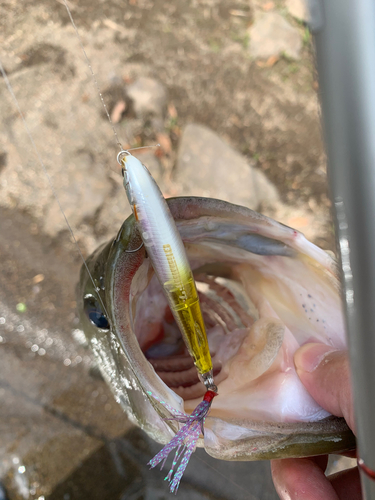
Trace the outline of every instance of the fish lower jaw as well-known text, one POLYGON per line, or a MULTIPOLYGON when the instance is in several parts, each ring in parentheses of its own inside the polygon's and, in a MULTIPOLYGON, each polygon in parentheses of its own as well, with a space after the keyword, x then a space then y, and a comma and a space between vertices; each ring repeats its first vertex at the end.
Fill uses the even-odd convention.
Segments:
MULTIPOLYGON (((338 281, 333 260, 322 250, 311 244, 295 231, 242 207, 215 200, 188 197, 169 200, 169 205, 178 225, 197 284, 215 370, 215 381, 220 392, 205 423, 204 447, 210 455, 227 460, 252 460, 313 455, 343 451, 354 445, 354 438, 343 420, 325 416, 321 409, 305 396, 294 370, 293 357, 297 348, 308 342, 320 342, 338 348, 345 348, 344 326, 338 281)), ((111 326, 110 333, 97 329, 86 319, 86 329, 100 366, 117 399, 132 420, 157 441, 167 444, 179 429, 179 423, 167 419, 179 412, 191 410, 204 391, 171 314, 166 309, 166 303, 144 250, 128 252, 140 247, 141 241, 133 218, 128 218, 115 240, 89 262, 90 271, 98 278, 105 275, 105 298, 111 326)), ((80 305, 91 286, 87 276, 83 272, 80 305)))

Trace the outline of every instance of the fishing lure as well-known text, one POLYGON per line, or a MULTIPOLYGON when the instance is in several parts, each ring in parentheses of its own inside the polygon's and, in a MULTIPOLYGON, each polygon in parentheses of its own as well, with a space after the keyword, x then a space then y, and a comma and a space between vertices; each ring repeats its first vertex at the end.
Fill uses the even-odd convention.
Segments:
POLYGON ((121 151, 118 156, 118 161, 123 169, 124 185, 142 240, 175 319, 181 331, 183 338, 196 366, 201 379, 207 388, 214 386, 213 377, 212 362, 196 286, 181 238, 167 204, 158 186, 148 170, 141 162, 127 151, 121 151))
POLYGON ((174 317, 179 327, 188 350, 192 357, 200 378, 207 390, 203 400, 190 416, 180 412, 172 418, 185 424, 167 446, 149 462, 151 468, 163 461, 162 468, 171 450, 177 448, 172 467, 167 476, 171 492, 177 491, 181 478, 191 455, 195 449, 200 433, 204 431, 204 422, 217 391, 213 377, 213 367, 197 291, 194 279, 181 238, 166 202, 157 184, 145 166, 128 152, 122 149, 117 133, 110 116, 68 5, 67 0, 63 0, 75 31, 117 142, 121 149, 116 159, 122 168, 126 193, 139 229, 143 243, 147 251, 157 277, 162 287, 174 317), (183 453, 183 458, 173 478, 174 467, 183 453))
MULTIPOLYGON (((143 243, 153 266, 156 275, 161 285, 173 315, 179 327, 188 350, 193 359, 200 378, 207 390, 203 399, 190 416, 179 411, 172 419, 184 424, 174 438, 148 463, 152 468, 162 461, 162 468, 171 450, 177 448, 173 464, 166 478, 170 483, 170 492, 177 491, 181 478, 201 433, 203 434, 204 421, 209 411, 213 399, 217 394, 217 388, 214 383, 212 362, 204 323, 194 278, 188 261, 183 243, 167 204, 157 184, 146 167, 127 151, 121 151, 118 155, 117 159, 122 168, 126 193, 139 229, 143 243), (182 456, 181 462, 174 476, 174 467, 182 456)), ((156 400, 158 398, 150 393, 156 400)))

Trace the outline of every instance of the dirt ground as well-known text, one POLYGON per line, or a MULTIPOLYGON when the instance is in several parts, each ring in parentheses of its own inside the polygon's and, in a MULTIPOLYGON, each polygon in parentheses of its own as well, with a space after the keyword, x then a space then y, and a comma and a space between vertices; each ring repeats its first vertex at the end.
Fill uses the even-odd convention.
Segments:
MULTIPOLYGON (((81 1, 69 0, 69 5, 107 106, 123 145, 133 147, 161 143, 161 149, 147 152, 151 170, 167 195, 184 195, 178 182, 180 142, 187 124, 203 124, 244 157, 250 167, 262 172, 278 192, 278 202, 257 207, 273 217, 306 233, 310 239, 327 250, 335 248, 327 188, 325 155, 323 149, 312 41, 304 24, 291 16, 283 1, 239 0, 177 0, 81 1), (265 59, 253 58, 249 46, 249 31, 259 12, 279 12, 302 39, 299 59, 292 59, 284 53, 265 59), (129 98, 130 87, 144 77, 160 84, 159 93, 153 93, 153 113, 139 111, 136 100, 129 98)), ((71 337, 77 326, 74 290, 81 262, 60 212, 50 184, 33 148, 3 77, 0 81, 0 192, 1 232, 0 341, 2 345, 2 376, 0 395, 3 399, 0 450, 4 457, 0 472, 12 498, 86 498, 81 484, 91 485, 90 498, 162 498, 165 494, 138 479, 144 490, 137 490, 130 481, 127 491, 106 489, 95 497, 96 483, 90 478, 88 460, 97 460, 98 471, 109 459, 113 470, 106 473, 120 483, 125 465, 117 467, 118 447, 125 446, 121 436, 131 428, 92 366, 90 354, 71 337)), ((0 58, 48 175, 84 255, 115 234, 129 212, 116 161, 117 145, 74 29, 62 0, 23 1, 5 0, 0 5, 0 58)), ((256 483, 253 499, 276 499, 265 463, 249 475, 239 463, 232 479, 239 487, 236 498, 242 498, 250 480, 256 483), (248 475, 244 483, 237 478, 248 475)), ((198 480, 192 479, 185 498, 207 498, 208 493, 198 480)), ((229 164, 224 184, 235 185, 237 180, 229 164)), ((200 165, 191 165, 191 182, 194 187, 194 174, 200 165)), ((135 452, 133 448, 124 455, 130 462, 135 452)), ((224 491, 222 498, 235 498, 224 491)))
MULTIPOLYGON (((303 25, 289 15, 281 3, 240 1, 164 2, 135 0, 126 5, 115 1, 71 3, 72 12, 110 112, 122 98, 128 105, 117 128, 123 143, 133 146, 163 142, 164 148, 159 156, 164 175, 176 174, 176 152, 186 123, 198 123, 208 126, 266 175, 278 189, 281 200, 289 209, 269 213, 306 233, 308 237, 325 248, 333 248, 333 234, 329 214, 324 151, 322 145, 311 38, 303 25), (255 60, 249 51, 249 28, 257 11, 270 6, 285 16, 293 28, 299 30, 303 44, 299 60, 292 60, 282 54, 268 61, 255 60), (126 86, 141 76, 152 77, 164 87, 167 97, 160 117, 136 116, 126 96, 126 86), (309 232, 312 222, 316 225, 313 232, 309 232)), ((78 233, 114 234, 112 220, 99 220, 108 199, 115 189, 114 170, 117 178, 116 143, 91 77, 80 46, 63 4, 51 2, 25 3, 22 12, 16 2, 3 4, 2 29, 2 60, 42 157, 64 209, 78 233), (90 183, 86 200, 78 186, 90 183)), ((45 177, 31 152, 29 141, 9 95, 3 87, 1 139, 3 204, 24 209, 37 219, 35 223, 54 236, 65 227, 45 177)), ((226 183, 236 183, 229 170, 226 183)))

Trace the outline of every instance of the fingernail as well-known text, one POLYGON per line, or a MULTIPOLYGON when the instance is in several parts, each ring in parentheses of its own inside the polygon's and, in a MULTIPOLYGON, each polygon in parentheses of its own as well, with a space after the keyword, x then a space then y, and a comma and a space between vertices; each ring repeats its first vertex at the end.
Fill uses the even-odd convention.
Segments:
POLYGON ((297 350, 294 357, 294 361, 297 371, 303 371, 311 373, 318 367, 323 360, 329 353, 335 352, 338 350, 330 346, 318 343, 309 343, 311 344, 306 344, 297 350))

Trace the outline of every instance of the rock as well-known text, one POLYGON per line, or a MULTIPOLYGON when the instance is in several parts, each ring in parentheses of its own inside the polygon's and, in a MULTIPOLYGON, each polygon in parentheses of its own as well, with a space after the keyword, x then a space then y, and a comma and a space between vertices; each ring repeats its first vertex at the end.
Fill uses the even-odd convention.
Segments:
POLYGON ((284 54, 294 59, 299 59, 302 43, 301 37, 298 30, 292 26, 279 14, 275 12, 259 14, 254 23, 249 29, 250 42, 249 46, 249 50, 252 56, 256 58, 268 58, 272 56, 278 56, 284 54))
POLYGON ((262 204, 271 205, 277 202, 278 194, 274 185, 245 158, 228 145, 216 134, 205 126, 190 123, 185 129, 182 136, 178 153, 176 176, 174 180, 181 185, 181 192, 185 195, 191 195, 218 198, 227 201, 256 209, 262 204))
POLYGON ((309 14, 306 2, 306 0, 286 0, 285 4, 290 14, 295 18, 306 23, 308 22, 309 18, 309 14))
POLYGON ((154 117, 159 118, 163 116, 167 101, 167 94, 163 85, 159 82, 151 78, 145 77, 140 77, 127 87, 127 95, 132 99, 135 112, 138 118, 154 117))

